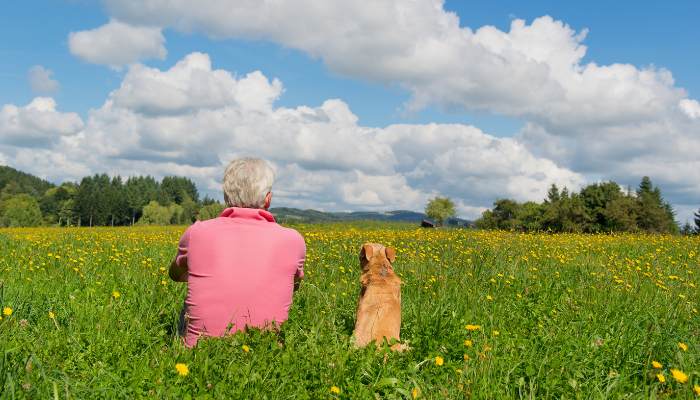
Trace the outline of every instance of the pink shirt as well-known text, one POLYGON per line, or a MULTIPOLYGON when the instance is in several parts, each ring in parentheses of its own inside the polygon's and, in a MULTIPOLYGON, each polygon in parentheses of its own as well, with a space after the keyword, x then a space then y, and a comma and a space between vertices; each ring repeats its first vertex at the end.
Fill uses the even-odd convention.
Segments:
POLYGON ((220 217, 195 223, 187 229, 180 239, 176 263, 189 271, 187 296, 185 303, 189 316, 185 338, 187 347, 194 347, 200 334, 216 337, 226 333, 231 325, 230 333, 245 329, 246 325, 263 327, 274 320, 278 326, 287 319, 292 299, 294 277, 302 278, 306 251, 304 240, 297 231, 278 225, 270 213, 261 209, 254 209, 231 207, 223 211, 220 217))

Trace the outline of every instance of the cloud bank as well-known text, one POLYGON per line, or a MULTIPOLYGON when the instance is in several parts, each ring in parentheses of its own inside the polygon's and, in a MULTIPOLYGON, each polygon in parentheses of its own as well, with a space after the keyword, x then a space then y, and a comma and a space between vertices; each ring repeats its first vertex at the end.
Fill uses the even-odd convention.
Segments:
MULTIPOLYGON (((102 107, 92 111, 85 125, 75 124, 53 146, 32 154, 16 149, 22 144, 2 137, 4 159, 14 162, 21 156, 25 165, 34 162, 43 166, 44 175, 59 181, 68 177, 79 178, 87 171, 109 171, 123 175, 148 174, 159 176, 177 174, 192 177, 201 189, 219 191, 222 171, 231 158, 242 155, 258 156, 270 160, 277 170, 276 197, 280 203, 331 210, 358 209, 422 209, 427 200, 437 194, 452 196, 461 202, 463 215, 474 218, 484 208, 473 204, 488 204, 497 196, 541 201, 551 183, 574 188, 586 183, 584 177, 545 159, 536 157, 514 139, 493 137, 472 126, 454 125, 393 125, 383 129, 357 126, 358 119, 342 100, 327 100, 321 107, 275 108, 274 103, 284 90, 281 82, 257 72, 238 77, 225 70, 212 70, 208 54, 192 53, 165 72, 136 63, 129 67, 120 88, 113 91, 102 107)), ((55 102, 43 105, 46 112, 52 112, 55 102)), ((32 104, 49 101, 38 97, 32 104)), ((43 134, 47 136, 53 132, 45 127, 43 134)), ((55 113, 67 119, 73 115, 55 113)))

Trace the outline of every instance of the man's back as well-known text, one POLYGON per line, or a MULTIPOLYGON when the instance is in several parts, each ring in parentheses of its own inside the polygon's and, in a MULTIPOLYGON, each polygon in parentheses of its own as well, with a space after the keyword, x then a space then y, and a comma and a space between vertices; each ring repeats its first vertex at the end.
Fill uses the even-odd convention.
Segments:
POLYGON ((305 253, 305 244, 300 234, 294 230, 282 227, 275 223, 271 214, 265 210, 233 207, 225 210, 219 218, 196 223, 187 230, 181 239, 176 260, 179 266, 187 268, 189 274, 185 316, 187 316, 186 344, 192 347, 200 334, 217 337, 228 331, 227 327, 232 324, 231 332, 244 329, 246 325, 263 327, 274 320, 278 325, 287 319, 292 298, 294 278, 302 278, 305 253))

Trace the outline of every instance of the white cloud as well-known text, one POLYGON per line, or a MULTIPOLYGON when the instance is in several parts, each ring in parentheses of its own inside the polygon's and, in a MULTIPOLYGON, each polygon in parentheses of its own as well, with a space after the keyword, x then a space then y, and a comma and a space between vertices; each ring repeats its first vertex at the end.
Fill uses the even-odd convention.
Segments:
POLYGON ((29 80, 29 83, 33 92, 38 93, 58 92, 60 88, 60 83, 49 76, 53 75, 53 71, 44 69, 41 65, 36 65, 31 68, 27 72, 29 80))
POLYGON ((43 179, 58 183, 69 181, 79 181, 83 177, 91 174, 90 168, 81 160, 73 154, 49 149, 38 149, 20 148, 12 147, 0 144, 0 151, 11 155, 4 155, 0 152, 0 164, 7 165, 19 170, 31 173, 43 179))
POLYGON ((316 0, 298 0, 272 3, 255 1, 231 3, 213 2, 195 5, 187 2, 167 3, 160 0, 105 0, 109 12, 126 21, 172 27, 185 32, 201 31, 213 38, 249 39, 267 39, 287 47, 302 50, 313 58, 321 58, 333 73, 404 87, 414 93, 407 110, 419 110, 433 102, 448 110, 479 110, 531 119, 557 134, 567 135, 595 128, 657 118, 676 105, 687 94, 681 89, 673 88, 673 78, 668 71, 649 68, 640 70, 630 65, 616 64, 608 66, 580 65, 587 48, 581 44, 588 30, 578 32, 546 15, 537 19, 529 26, 521 19, 513 20, 508 33, 487 25, 475 31, 468 27, 460 28, 458 15, 444 10, 442 0, 390 1, 352 0, 329 3, 316 0))
POLYGON ((226 104, 237 104, 246 109, 263 111, 271 109, 273 101, 279 98, 283 91, 281 83, 276 78, 271 85, 260 72, 251 73, 244 79, 238 82, 230 72, 222 70, 211 71, 211 62, 208 55, 199 53, 192 53, 176 64, 176 66, 165 72, 139 64, 133 65, 121 85, 120 89, 112 93, 111 97, 117 106, 128 108, 143 114, 161 115, 186 113, 200 109, 214 109, 226 104))
POLYGON ((112 18, 108 24, 91 30, 73 32, 69 34, 68 42, 71 53, 87 63, 107 65, 116 70, 121 70, 123 65, 153 57, 163 60, 167 56, 167 51, 164 46, 165 39, 159 27, 145 26, 136 26, 121 22, 112 18))
POLYGON ((700 104, 697 100, 693 99, 684 99, 679 102, 679 107, 689 118, 694 119, 700 117, 700 104))
POLYGON ((66 113, 56 112, 56 101, 50 97, 37 97, 29 104, 23 107, 18 107, 12 104, 4 105, 0 111, 0 144, 5 144, 22 147, 35 147, 42 148, 51 147, 60 137, 74 135, 84 128, 84 124, 81 118, 74 112, 66 113))
MULTIPOLYGON (((474 218, 497 197, 541 200, 552 182, 574 189, 584 181, 582 177, 547 160, 536 158, 515 140, 494 138, 471 126, 453 125, 396 125, 381 129, 357 126, 358 119, 341 100, 328 100, 318 107, 276 108, 272 104, 284 90, 280 81, 268 79, 258 71, 239 78, 224 70, 212 70, 208 55, 193 52, 166 72, 136 64, 130 67, 120 88, 112 92, 102 107, 92 111, 84 129, 71 129, 49 149, 33 153, 5 146, 0 149, 10 163, 17 163, 30 172, 39 173, 58 181, 106 171, 124 176, 146 174, 159 177, 174 174, 185 175, 195 180, 202 191, 209 190, 219 191, 222 170, 233 157, 243 155, 264 157, 273 163, 277 172, 277 182, 273 189, 277 204, 338 211, 350 208, 378 210, 401 209, 421 210, 428 199, 438 194, 451 196, 459 202, 463 217, 474 218)), ((50 99, 36 102, 26 108, 55 112, 55 103, 50 99)))

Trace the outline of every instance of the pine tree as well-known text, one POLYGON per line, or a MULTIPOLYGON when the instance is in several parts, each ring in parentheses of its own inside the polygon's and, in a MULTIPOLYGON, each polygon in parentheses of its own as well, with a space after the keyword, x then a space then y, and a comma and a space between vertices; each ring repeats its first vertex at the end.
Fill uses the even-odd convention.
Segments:
POLYGON ((644 193, 652 193, 654 188, 652 183, 649 177, 645 175, 642 179, 636 192, 638 196, 640 196, 644 193))
POLYGON ((550 203, 554 203, 560 201, 561 199, 559 191, 555 183, 554 185, 554 182, 548 192, 548 197, 546 201, 550 203))

